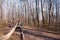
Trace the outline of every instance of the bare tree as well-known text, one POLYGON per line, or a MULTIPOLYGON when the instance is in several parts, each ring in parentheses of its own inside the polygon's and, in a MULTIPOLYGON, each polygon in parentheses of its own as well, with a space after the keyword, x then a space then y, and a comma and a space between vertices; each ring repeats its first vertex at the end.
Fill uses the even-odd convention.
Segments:
POLYGON ((50 15, 51 17, 51 12, 52 2, 53 1, 49 0, 49 27, 50 25, 50 20, 51 22, 50 17, 51 19, 50 15))
POLYGON ((58 5, 59 0, 55 2, 57 3, 55 4, 56 8, 56 28, 58 25, 58 20, 59 8, 59 3, 58 5))
POLYGON ((41 7, 42 19, 42 26, 44 26, 44 17, 43 8, 44 2, 41 0, 41 7))
POLYGON ((3 14, 2 3, 3 3, 2 0, 0 0, 0 18, 3 19, 3 14))
POLYGON ((39 0, 35 0, 36 2, 36 17, 37 23, 37 27, 39 27, 39 0))

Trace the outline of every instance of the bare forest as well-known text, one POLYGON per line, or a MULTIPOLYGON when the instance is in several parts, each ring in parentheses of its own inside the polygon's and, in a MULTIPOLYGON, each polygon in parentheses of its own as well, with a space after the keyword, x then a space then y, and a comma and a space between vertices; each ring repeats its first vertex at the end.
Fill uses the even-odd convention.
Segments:
POLYGON ((1 40, 2 37, 3 38, 4 38, 6 39, 2 39, 3 40, 7 40, 8 39, 8 40, 20 40, 20 39, 21 38, 17 36, 21 35, 20 33, 19 35, 20 31, 24 33, 22 35, 24 34, 26 37, 22 38, 21 40, 25 40, 29 40, 30 37, 30 40, 60 40, 60 0, 0 0, 0 33, 1 35, 5 35, 11 31, 9 30, 13 30, 15 26, 17 27, 15 31, 11 36, 9 39, 8 38, 7 39, 5 38, 7 36, 1 37, 0 37, 0 40, 1 40), (19 30, 20 26, 19 28, 16 26, 19 26, 19 22, 22 24, 20 25, 22 28, 21 27, 22 31, 21 30, 19 31, 19 30), (33 36, 33 32, 34 34, 35 35, 40 34, 37 36, 39 36, 39 37, 38 37, 36 36, 37 37, 33 36), (41 34, 43 36, 40 36, 39 35, 41 34), (39 39, 34 39, 37 38, 39 39))

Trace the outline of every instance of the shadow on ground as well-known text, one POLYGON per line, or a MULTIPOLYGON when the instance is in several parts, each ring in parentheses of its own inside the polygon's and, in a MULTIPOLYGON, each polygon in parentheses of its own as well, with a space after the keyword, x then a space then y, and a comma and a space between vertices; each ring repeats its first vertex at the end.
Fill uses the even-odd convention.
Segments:
POLYGON ((42 37, 54 40, 60 40, 60 39, 53 38, 46 36, 45 36, 41 33, 31 32, 33 31, 37 31, 33 29, 29 29, 25 28, 23 29, 27 29, 22 31, 26 34, 34 35, 32 36, 42 37), (30 30, 31 30, 31 31, 30 32, 30 30))

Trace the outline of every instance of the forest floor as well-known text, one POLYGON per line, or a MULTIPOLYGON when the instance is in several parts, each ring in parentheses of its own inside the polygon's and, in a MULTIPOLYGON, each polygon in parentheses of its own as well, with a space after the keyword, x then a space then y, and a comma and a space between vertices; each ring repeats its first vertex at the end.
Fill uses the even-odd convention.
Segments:
MULTIPOLYGON (((29 37, 31 39, 29 40, 34 40, 32 39, 37 40, 60 40, 60 34, 58 33, 59 34, 50 33, 39 30, 38 30, 35 28, 34 28, 23 26, 23 30, 27 40, 29 37), (27 38, 27 37, 28 37, 28 38, 27 38)), ((44 29, 43 28, 43 30, 44 30, 44 29)))
MULTIPOLYGON (((56 34, 52 33, 44 32, 40 30, 37 30, 36 28, 24 26, 22 27, 24 34, 24 40, 60 40, 60 34, 56 34)), ((18 31, 19 32, 15 31, 12 35, 10 39, 8 40, 20 40, 20 32, 18 31)), ((0 37, 3 35, 7 34, 10 30, 12 28, 6 27, 2 28, 0 28, 0 37)), ((43 28, 42 30, 44 30, 43 28)))

